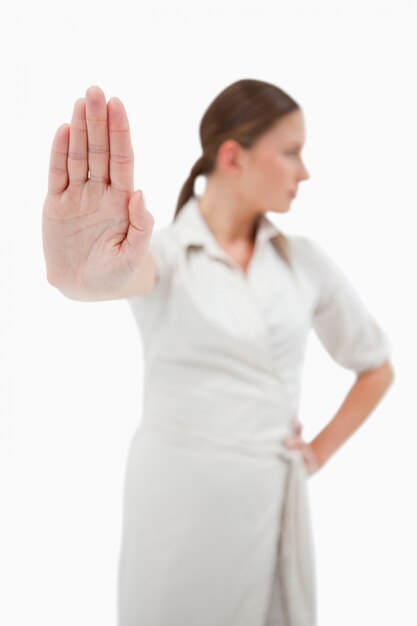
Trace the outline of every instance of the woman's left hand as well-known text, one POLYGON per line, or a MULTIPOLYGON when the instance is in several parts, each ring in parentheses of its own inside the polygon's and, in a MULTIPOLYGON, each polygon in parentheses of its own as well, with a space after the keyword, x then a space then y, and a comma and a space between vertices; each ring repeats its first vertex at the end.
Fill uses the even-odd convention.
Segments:
POLYGON ((299 450, 302 454, 306 469, 309 476, 313 474, 321 468, 321 464, 314 449, 312 448, 311 443, 306 443, 301 436, 302 425, 298 420, 294 418, 293 421, 295 435, 283 441, 288 448, 299 450))

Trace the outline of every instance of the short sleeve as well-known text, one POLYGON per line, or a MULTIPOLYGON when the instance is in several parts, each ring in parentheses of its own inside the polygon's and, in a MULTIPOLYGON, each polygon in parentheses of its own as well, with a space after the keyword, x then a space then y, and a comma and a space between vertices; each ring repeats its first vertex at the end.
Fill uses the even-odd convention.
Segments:
POLYGON ((161 229, 152 233, 149 249, 155 260, 157 272, 157 281, 152 290, 145 294, 127 298, 127 302, 133 313, 137 322, 141 324, 147 317, 156 318, 158 314, 166 304, 170 291, 171 280, 174 270, 179 248, 172 229, 171 224, 161 229))
POLYGON ((313 313, 313 328, 322 344, 328 353, 338 364, 359 374, 377 368, 390 358, 392 353, 392 345, 387 335, 380 324, 368 309, 360 295, 347 276, 323 248, 320 244, 304 236, 303 241, 309 250, 309 256, 317 290, 317 296, 313 313))
POLYGON ((160 287, 169 281, 171 276, 178 247, 177 243, 173 235, 172 228, 169 226, 153 233, 150 244, 150 250, 154 257, 157 266, 158 280, 155 289, 160 287))

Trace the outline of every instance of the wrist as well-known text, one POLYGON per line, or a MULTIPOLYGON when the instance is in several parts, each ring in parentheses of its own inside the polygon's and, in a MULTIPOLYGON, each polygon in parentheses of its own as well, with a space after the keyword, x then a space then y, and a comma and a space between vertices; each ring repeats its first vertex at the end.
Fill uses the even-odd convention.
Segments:
POLYGON ((313 440, 310 442, 310 446, 319 468, 323 467, 326 463, 327 462, 327 458, 323 452, 323 451, 317 440, 313 440))

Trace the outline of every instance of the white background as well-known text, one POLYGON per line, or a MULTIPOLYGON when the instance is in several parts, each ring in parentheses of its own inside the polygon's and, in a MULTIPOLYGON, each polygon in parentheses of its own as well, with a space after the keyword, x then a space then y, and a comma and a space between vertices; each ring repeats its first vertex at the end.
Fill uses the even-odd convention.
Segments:
MULTIPOLYGON (((70 122, 74 102, 94 83, 123 101, 129 117, 135 154, 135 189, 143 189, 157 230, 171 221, 181 186, 201 151, 198 130, 203 111, 223 88, 242 77, 266 80, 284 89, 302 106, 306 124, 304 159, 310 175, 286 214, 267 214, 285 231, 315 238, 347 274, 392 341, 396 381, 369 418, 309 483, 318 563, 319 626, 416 624, 416 435, 415 368, 417 312, 415 295, 416 243, 416 5, 410 0, 349 2, 319 1, 195 2, 101 2, 25 2, 1 15, 1 95, 0 398, 0 623, 9 626, 72 626, 115 626, 117 561, 120 537, 124 465, 130 438, 140 418, 142 362, 141 340, 125 300, 88 303, 69 300, 47 283, 42 248, 41 221, 52 138, 59 125, 70 122)), ((336 413, 355 376, 335 363, 312 333, 305 362, 300 420, 305 440, 311 440, 336 413)))

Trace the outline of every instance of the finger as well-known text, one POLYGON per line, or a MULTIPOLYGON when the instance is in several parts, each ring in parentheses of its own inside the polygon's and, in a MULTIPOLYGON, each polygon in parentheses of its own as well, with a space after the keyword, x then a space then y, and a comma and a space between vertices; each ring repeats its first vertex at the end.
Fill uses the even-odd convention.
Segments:
POLYGON ((290 438, 286 440, 285 439, 285 443, 289 446, 293 447, 299 444, 299 439, 295 437, 296 438, 290 438))
POLYGON ((109 183, 109 146, 108 129, 107 106, 104 94, 100 87, 95 85, 89 87, 86 92, 86 123, 87 127, 88 159, 89 178, 91 182, 96 182, 100 184, 109 183))
POLYGON ((48 193, 53 194, 61 193, 68 185, 68 174, 67 167, 69 136, 69 124, 62 124, 57 130, 53 139, 50 156, 48 179, 48 193))
POLYGON ((299 421, 295 418, 293 418, 293 427, 296 432, 300 433, 302 429, 302 425, 300 421, 299 421))
POLYGON ((130 225, 126 237, 127 245, 139 249, 144 240, 149 241, 153 230, 154 220, 152 214, 147 211, 142 193, 139 190, 131 195, 129 203, 129 217, 130 225))
POLYGON ((109 125, 110 147, 110 182, 116 189, 129 193, 133 193, 134 177, 134 155, 131 140, 129 123, 124 106, 120 99, 114 97, 109 100, 107 105, 109 125))
POLYGON ((68 171, 70 184, 75 185, 80 185, 85 183, 88 179, 87 137, 86 112, 86 103, 85 98, 80 98, 75 101, 72 117, 70 131, 68 157, 68 171))
POLYGON ((297 435, 296 436, 288 438, 286 441, 288 443, 293 446, 303 446, 306 444, 305 443, 301 436, 297 435))

